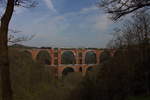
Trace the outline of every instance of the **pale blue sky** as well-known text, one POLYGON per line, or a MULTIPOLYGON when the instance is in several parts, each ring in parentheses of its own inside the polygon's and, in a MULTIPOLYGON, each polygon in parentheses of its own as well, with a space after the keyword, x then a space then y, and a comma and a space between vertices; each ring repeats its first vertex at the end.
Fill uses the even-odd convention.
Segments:
POLYGON ((38 47, 42 46, 63 47, 92 47, 103 48, 109 41, 112 38, 111 31, 114 25, 107 17, 107 15, 103 13, 100 9, 96 7, 96 2, 97 4, 98 0, 38 0, 39 4, 34 8, 29 9, 23 8, 15 8, 15 12, 11 23, 11 27, 14 29, 20 30, 23 32, 19 34, 19 36, 23 35, 28 36, 35 34, 35 36, 32 40, 25 42, 23 42, 23 44, 33 46, 38 46, 38 47))

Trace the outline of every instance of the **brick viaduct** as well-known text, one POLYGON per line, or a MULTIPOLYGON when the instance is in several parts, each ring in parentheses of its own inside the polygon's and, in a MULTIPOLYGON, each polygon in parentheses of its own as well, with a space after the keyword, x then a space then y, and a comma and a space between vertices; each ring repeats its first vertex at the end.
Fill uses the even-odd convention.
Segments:
MULTIPOLYGON (((24 49, 23 51, 29 52, 31 54, 32 58, 32 59, 36 61, 37 57, 38 54, 42 51, 47 51, 49 54, 51 59, 50 59, 51 64, 48 66, 52 66, 57 69, 55 70, 57 71, 56 73, 58 77, 62 76, 62 74, 65 68, 72 68, 74 72, 82 72, 83 75, 85 75, 85 74, 89 67, 90 68, 95 67, 99 64, 101 63, 100 57, 101 55, 105 50, 103 49, 91 49, 83 48, 79 49, 75 48, 71 49, 65 48, 51 48, 49 49, 24 49), (75 64, 62 64, 62 56, 64 52, 68 52, 68 51, 72 53, 75 59, 75 64), (96 63, 94 64, 86 64, 85 60, 86 58, 86 54, 88 53, 91 52, 95 54, 96 63)), ((108 49, 106 50, 109 52, 110 56, 113 56, 114 54, 114 50, 108 49)))

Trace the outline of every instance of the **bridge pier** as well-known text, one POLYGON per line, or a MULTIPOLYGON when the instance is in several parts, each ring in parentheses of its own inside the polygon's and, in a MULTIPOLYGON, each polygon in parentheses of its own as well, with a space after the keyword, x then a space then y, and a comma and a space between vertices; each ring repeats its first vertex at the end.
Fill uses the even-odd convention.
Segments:
MULTIPOLYGON (((49 66, 55 66, 57 70, 57 76, 60 77, 61 77, 64 69, 68 67, 73 68, 74 70, 74 72, 82 72, 83 77, 86 73, 89 66, 85 61, 86 55, 88 52, 92 52, 95 53, 96 57, 96 63, 93 67, 101 63, 100 61, 100 57, 101 53, 105 50, 97 49, 84 49, 86 48, 82 49, 84 48, 80 49, 70 49, 58 48, 58 49, 51 48, 49 49, 25 49, 30 52, 34 61, 36 61, 37 56, 40 51, 44 50, 49 52, 51 59, 50 58, 51 62, 51 65, 49 66), (65 52, 66 51, 71 51, 73 54, 75 58, 75 65, 68 66, 66 65, 61 65, 62 63, 62 56, 63 52, 65 52), (55 62, 56 60, 57 62, 57 63, 55 62)), ((113 56, 115 52, 115 50, 110 50, 111 56, 113 56)))

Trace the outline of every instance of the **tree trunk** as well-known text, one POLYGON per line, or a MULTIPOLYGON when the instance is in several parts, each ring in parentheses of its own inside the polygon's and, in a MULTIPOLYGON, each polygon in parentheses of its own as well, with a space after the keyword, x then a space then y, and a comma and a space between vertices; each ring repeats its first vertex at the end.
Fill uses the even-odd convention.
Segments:
POLYGON ((5 11, 4 14, 1 19, 0 32, 0 65, 1 75, 0 73, 1 77, 1 82, 2 86, 1 84, 2 92, 2 100, 13 100, 12 93, 11 81, 10 77, 10 73, 8 53, 8 39, 7 41, 8 35, 8 31, 10 20, 11 20, 14 8, 14 0, 7 0, 7 6, 5 11))

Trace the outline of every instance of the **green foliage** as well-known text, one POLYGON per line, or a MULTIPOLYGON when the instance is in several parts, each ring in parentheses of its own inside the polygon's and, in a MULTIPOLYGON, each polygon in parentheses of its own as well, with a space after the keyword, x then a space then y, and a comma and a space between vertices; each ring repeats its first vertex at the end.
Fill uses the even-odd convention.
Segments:
POLYGON ((13 91, 14 100, 66 100, 70 94, 70 93, 79 83, 81 79, 82 78, 78 78, 81 77, 79 73, 74 74, 76 75, 70 74, 62 79, 57 79, 54 74, 53 71, 56 70, 52 67, 44 66, 41 64, 37 63, 32 60, 31 56, 24 52, 20 52, 15 50, 16 49, 10 49, 10 62, 11 70, 10 68, 13 91))
POLYGON ((10 49, 9 53, 10 55, 10 60, 11 70, 10 68, 13 91, 14 100, 51 100, 49 99, 56 100, 147 100, 150 98, 148 97, 141 97, 141 99, 134 96, 139 95, 148 94, 149 86, 149 80, 148 82, 149 77, 145 77, 145 72, 149 72, 150 71, 145 69, 147 69, 147 67, 143 67, 143 62, 146 61, 142 58, 141 54, 141 50, 138 49, 134 47, 125 51, 119 50, 117 50, 115 55, 114 57, 110 59, 110 57, 106 52, 103 56, 105 60, 98 66, 90 71, 88 71, 86 76, 82 77, 82 73, 81 72, 75 73, 69 73, 65 76, 64 76, 60 79, 56 79, 54 73, 55 69, 53 67, 49 66, 43 66, 43 64, 34 62, 29 54, 25 52, 21 52, 17 51, 14 49, 10 49))
MULTIPOLYGON (((43 87, 48 87, 49 82, 53 79, 53 78, 50 73, 51 72, 46 71, 44 66, 41 65, 34 62, 29 55, 26 55, 26 53, 20 52, 18 52, 14 50, 10 50, 10 62, 11 70, 10 68, 11 74, 12 83, 14 95, 15 100, 24 100, 28 99, 29 100, 34 100, 31 98, 37 97, 34 95, 40 96, 40 91, 43 92, 47 90, 47 89, 43 87), (44 88, 41 88, 42 87, 44 88)), ((38 100, 37 98, 36 100, 38 100)))
POLYGON ((149 94, 149 80, 148 82, 149 76, 146 74, 147 76, 144 74, 149 72, 149 70, 146 71, 145 68, 147 67, 145 67, 143 62, 146 60, 142 59, 141 58, 141 50, 139 50, 136 48, 131 48, 129 49, 125 51, 121 50, 117 51, 116 55, 111 59, 108 59, 110 60, 104 62, 86 76, 78 87, 73 91, 71 97, 69 97, 74 99, 72 100, 125 100, 129 97, 127 96, 134 96, 138 95, 149 94))

